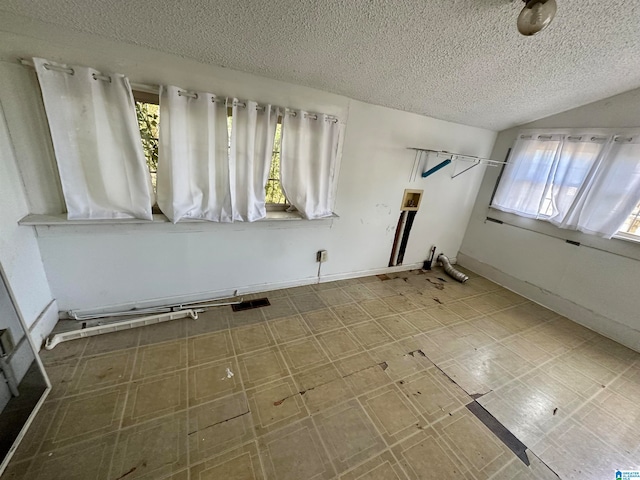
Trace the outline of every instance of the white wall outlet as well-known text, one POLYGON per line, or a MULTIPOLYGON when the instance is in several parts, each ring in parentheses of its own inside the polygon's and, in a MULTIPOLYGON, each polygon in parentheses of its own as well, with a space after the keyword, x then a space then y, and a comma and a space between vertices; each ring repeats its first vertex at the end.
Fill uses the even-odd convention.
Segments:
POLYGON ((316 261, 322 263, 327 261, 328 259, 328 252, 325 250, 320 250, 317 252, 316 261))

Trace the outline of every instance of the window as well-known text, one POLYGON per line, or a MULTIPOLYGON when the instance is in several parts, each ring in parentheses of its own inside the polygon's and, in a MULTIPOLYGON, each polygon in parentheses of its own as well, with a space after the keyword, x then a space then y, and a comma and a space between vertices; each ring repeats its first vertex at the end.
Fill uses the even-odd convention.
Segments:
POLYGON ((640 137, 616 135, 606 136, 551 134, 547 135, 519 135, 513 148, 509 162, 501 178, 492 203, 493 208, 526 217, 548 221, 559 227, 610 238, 615 235, 640 237, 640 208, 639 202, 640 179, 640 137))
POLYGON ((134 91, 134 96, 137 118, 144 152, 148 168, 151 176, 154 192, 156 191, 159 136, 159 98, 158 94, 134 91))
MULTIPOLYGON (((154 190, 156 190, 159 136, 159 95, 134 90, 134 99, 136 103, 136 112, 145 156, 150 173, 154 190)), ((280 184, 280 150, 282 127, 282 120, 280 116, 276 128, 269 177, 265 186, 265 202, 268 208, 281 208, 290 206, 280 184)), ((232 124, 231 108, 228 108, 228 130, 230 135, 232 124)))
POLYGON ((638 203, 633 211, 629 216, 621 228, 619 232, 622 236, 631 235, 640 239, 640 203, 638 203))
POLYGON ((267 205, 290 205, 286 198, 280 182, 280 153, 282 126, 282 119, 280 116, 276 127, 274 144, 269 175, 265 188, 266 194, 266 201, 267 205))

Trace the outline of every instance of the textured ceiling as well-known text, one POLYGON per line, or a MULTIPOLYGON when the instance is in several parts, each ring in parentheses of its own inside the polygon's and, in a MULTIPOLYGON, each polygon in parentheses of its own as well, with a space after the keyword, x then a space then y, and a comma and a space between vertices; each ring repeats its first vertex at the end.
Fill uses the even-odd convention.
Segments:
POLYGON ((640 87, 640 0, 558 0, 558 15, 550 27, 535 37, 520 37, 514 24, 523 2, 506 0, 272 0, 268 1, 149 0, 0 0, 0 10, 79 30, 188 57, 204 62, 329 91, 364 101, 465 124, 499 130, 640 87))

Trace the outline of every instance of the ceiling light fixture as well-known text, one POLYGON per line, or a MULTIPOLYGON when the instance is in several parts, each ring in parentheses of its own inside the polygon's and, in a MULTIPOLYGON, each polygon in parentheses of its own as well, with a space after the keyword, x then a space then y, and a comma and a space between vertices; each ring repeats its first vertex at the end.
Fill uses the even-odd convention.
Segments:
POLYGON ((527 36, 534 35, 546 28, 552 22, 557 10, 557 5, 555 0, 523 0, 526 4, 519 15, 517 23, 518 29, 521 34, 527 36))

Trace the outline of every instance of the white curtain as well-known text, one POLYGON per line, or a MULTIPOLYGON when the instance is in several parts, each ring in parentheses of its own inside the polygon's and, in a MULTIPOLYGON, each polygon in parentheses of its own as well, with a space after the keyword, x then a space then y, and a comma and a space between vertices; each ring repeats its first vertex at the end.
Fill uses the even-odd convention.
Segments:
POLYGON ((287 198, 306 219, 313 219, 331 216, 334 201, 333 196, 334 191, 333 186, 340 130, 335 118, 322 114, 312 114, 302 111, 296 111, 294 115, 288 113, 284 115, 282 130, 281 149, 281 184, 287 198))
POLYGON ((541 138, 537 135, 519 135, 517 140, 512 149, 509 161, 505 168, 501 178, 492 203, 493 207, 504 211, 531 218, 538 218, 540 209, 543 202, 548 181, 552 173, 555 160, 561 145, 561 140, 559 136, 549 136, 541 138))
POLYGON ((159 150, 157 177, 157 188, 158 204, 163 213, 174 223, 183 218, 201 219, 222 222, 231 222, 233 218, 229 163, 229 143, 227 121, 227 108, 225 102, 217 100, 213 94, 201 92, 188 92, 173 86, 161 87, 160 101, 159 150))
POLYGON ((556 135, 519 135, 494 197, 492 207, 522 216, 546 220, 561 228, 576 230, 608 238, 616 234, 640 200, 640 136, 556 135))
POLYGON ((633 137, 620 136, 610 142, 593 166, 568 213, 557 225, 562 228, 576 229, 583 232, 609 238, 616 234, 635 207, 640 201, 640 135, 633 137))
POLYGON ((69 219, 104 219, 131 218, 152 219, 153 192, 149 171, 146 163, 137 122, 134 101, 128 79, 121 74, 103 74, 91 68, 57 64, 35 57, 33 61, 38 76, 50 129, 69 219))
POLYGON ((265 194, 265 188, 268 178, 272 158, 276 126, 280 112, 269 105, 258 107, 257 103, 252 101, 245 102, 244 106, 235 98, 232 109, 232 125, 230 147, 230 178, 233 218, 234 221, 246 221, 251 222, 266 217, 265 194))

